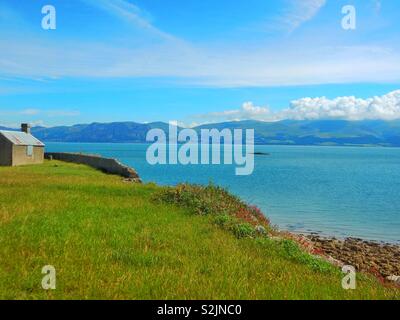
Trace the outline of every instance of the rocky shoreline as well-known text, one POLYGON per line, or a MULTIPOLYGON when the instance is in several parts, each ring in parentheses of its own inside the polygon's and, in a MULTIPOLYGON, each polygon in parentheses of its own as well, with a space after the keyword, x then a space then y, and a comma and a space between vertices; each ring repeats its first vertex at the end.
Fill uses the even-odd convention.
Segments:
POLYGON ((372 273, 381 280, 393 282, 400 285, 400 245, 386 243, 382 243, 355 238, 348 238, 341 240, 334 238, 328 238, 315 235, 301 235, 296 238, 301 244, 314 254, 326 257, 330 262, 339 266, 348 265, 354 266, 357 271, 372 273))

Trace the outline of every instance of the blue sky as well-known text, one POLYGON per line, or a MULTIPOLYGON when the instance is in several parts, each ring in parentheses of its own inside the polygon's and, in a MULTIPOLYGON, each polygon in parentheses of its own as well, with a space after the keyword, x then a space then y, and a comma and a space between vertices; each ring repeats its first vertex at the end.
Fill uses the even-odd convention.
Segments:
POLYGON ((389 120, 400 118, 400 2, 396 0, 249 0, 245 1, 209 0, 34 0, 28 1, 0 0, 0 125, 15 126, 24 121, 47 126, 94 122, 129 121, 143 122, 177 120, 187 125, 216 121, 250 119, 274 121, 286 118, 303 119, 337 118, 355 120, 376 118, 389 120), (42 30, 42 7, 49 4, 56 8, 57 30, 42 30), (355 30, 343 30, 341 22, 343 16, 341 8, 346 5, 353 5, 356 9, 357 24, 355 30))

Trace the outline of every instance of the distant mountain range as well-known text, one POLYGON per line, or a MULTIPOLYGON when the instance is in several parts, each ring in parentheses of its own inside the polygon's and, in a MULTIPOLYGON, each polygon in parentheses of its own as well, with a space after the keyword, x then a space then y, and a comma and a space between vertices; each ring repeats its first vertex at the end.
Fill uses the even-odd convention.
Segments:
MULTIPOLYGON (((273 144, 284 145, 311 145, 366 146, 370 145, 381 146, 393 146, 400 147, 400 121, 350 121, 334 120, 312 121, 298 121, 288 120, 277 122, 265 122, 249 120, 250 121, 229 122, 205 125, 193 128, 197 130, 214 128, 221 130, 225 128, 232 129, 255 129, 255 143, 269 145, 273 144)), ((50 128, 40 127, 32 127, 32 132, 36 137, 45 142, 87 142, 120 143, 146 143, 146 133, 153 128, 160 128, 168 132, 168 124, 161 122, 143 124, 132 122, 117 122, 115 123, 97 123, 55 127, 50 128)), ((3 130, 8 129, 0 127, 3 130)))

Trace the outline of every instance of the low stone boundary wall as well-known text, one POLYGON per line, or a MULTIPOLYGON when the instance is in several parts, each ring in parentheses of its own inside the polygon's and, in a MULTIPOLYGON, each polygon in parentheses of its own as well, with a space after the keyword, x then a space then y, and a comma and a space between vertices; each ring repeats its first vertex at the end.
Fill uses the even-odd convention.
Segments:
POLYGON ((76 153, 45 153, 45 159, 53 160, 57 160, 74 163, 87 165, 94 168, 102 171, 106 173, 119 175, 125 178, 135 182, 142 182, 139 176, 135 170, 129 167, 124 165, 115 159, 111 158, 105 158, 97 155, 93 155, 76 153))

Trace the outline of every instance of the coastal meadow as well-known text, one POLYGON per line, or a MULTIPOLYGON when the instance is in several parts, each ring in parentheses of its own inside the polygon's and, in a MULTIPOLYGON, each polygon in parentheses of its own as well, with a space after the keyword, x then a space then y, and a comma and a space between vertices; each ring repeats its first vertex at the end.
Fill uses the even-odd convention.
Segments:
POLYGON ((247 207, 237 199, 217 187, 180 186, 177 190, 165 189, 154 184, 135 184, 124 182, 120 177, 104 174, 84 166, 47 160, 43 165, 12 168, 0 168, 0 241, 0 298, 5 299, 400 299, 399 289, 383 286, 372 276, 357 274, 357 290, 344 290, 341 285, 343 275, 340 270, 307 254, 295 242, 288 240, 276 241, 273 237, 273 229, 255 208, 247 207), (56 273, 56 290, 42 289, 42 268, 49 265, 54 266, 56 273), (264 226, 266 233, 255 234, 258 225, 264 226), (192 195, 199 192, 198 202, 192 195))

